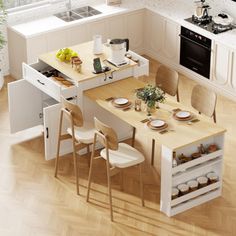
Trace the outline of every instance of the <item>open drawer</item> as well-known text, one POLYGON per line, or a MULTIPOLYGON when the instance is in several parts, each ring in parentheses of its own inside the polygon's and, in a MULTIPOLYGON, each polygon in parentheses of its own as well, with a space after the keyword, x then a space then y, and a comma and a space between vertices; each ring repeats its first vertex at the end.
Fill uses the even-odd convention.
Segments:
MULTIPOLYGON (((47 77, 40 72, 40 71, 44 71, 47 69, 54 69, 45 63, 41 61, 38 62, 30 65, 23 63, 23 69, 22 67, 23 74, 23 78, 42 91, 58 101, 60 101, 60 97, 63 96, 66 98, 73 97, 77 96, 77 89, 75 85, 68 86, 64 85, 58 81, 55 80, 51 77, 47 77)), ((63 76, 66 80, 70 79, 63 75, 63 76)))
POLYGON ((139 55, 132 51, 129 51, 128 54, 129 54, 133 57, 130 59, 136 62, 138 59, 137 66, 134 67, 133 76, 136 77, 146 75, 148 76, 149 74, 149 60, 139 55))

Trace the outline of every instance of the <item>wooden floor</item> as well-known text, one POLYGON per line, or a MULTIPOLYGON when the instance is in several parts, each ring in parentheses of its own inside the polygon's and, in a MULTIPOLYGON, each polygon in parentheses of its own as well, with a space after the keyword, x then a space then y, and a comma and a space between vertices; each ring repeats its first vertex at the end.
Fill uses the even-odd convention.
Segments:
MULTIPOLYGON (((53 178, 54 161, 45 162, 42 136, 36 137, 41 131, 30 130, 26 132, 11 135, 9 131, 9 119, 7 99, 7 86, 0 91, 0 225, 0 236, 65 236, 96 235, 100 236, 131 235, 156 235, 160 236, 179 235, 189 236, 194 235, 218 235, 222 236, 231 235, 236 235, 236 127, 236 103, 219 96, 216 110, 218 123, 227 128, 224 168, 223 196, 179 215, 169 218, 159 211, 159 201, 160 185, 159 181, 155 181, 147 163, 144 169, 144 176, 146 207, 141 207, 139 195, 138 169, 131 168, 125 172, 124 178, 125 182, 124 192, 120 191, 119 179, 116 175, 112 181, 113 185, 114 213, 114 223, 110 222, 106 184, 106 175, 103 161, 96 161, 96 183, 92 186, 91 203, 85 201, 88 167, 86 157, 81 157, 79 169, 81 178, 80 183, 82 196, 75 196, 75 182, 71 154, 61 161, 60 175, 58 179, 53 178), (31 139, 33 133, 35 137, 31 139)), ((189 106, 191 92, 194 82, 181 75, 180 88, 180 100, 189 106)), ((150 77, 154 77, 158 62, 151 60, 151 72, 150 77)))

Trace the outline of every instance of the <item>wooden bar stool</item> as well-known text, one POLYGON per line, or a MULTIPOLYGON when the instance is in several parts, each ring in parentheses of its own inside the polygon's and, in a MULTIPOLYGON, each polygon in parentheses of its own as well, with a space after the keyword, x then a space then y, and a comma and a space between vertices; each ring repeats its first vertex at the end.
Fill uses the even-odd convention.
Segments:
POLYGON ((212 91, 201 85, 197 85, 193 88, 191 98, 191 103, 192 107, 196 109, 199 113, 200 115, 201 113, 203 114, 210 117, 213 117, 214 122, 216 123, 216 113, 215 109, 217 100, 217 96, 215 92, 212 91))
POLYGON ((143 154, 131 146, 125 143, 118 143, 117 133, 110 127, 106 125, 100 121, 96 118, 94 118, 95 122, 95 128, 96 130, 94 136, 94 143, 99 142, 106 148, 101 150, 100 155, 101 156, 95 157, 95 145, 93 145, 89 175, 88 187, 87 194, 87 201, 89 201, 89 196, 90 192, 91 182, 93 166, 93 160, 96 159, 101 158, 105 159, 106 163, 107 177, 109 197, 110 213, 111 221, 113 221, 112 195, 111 188, 111 176, 116 174, 123 169, 129 167, 138 165, 139 167, 140 189, 140 193, 142 204, 144 207, 143 188, 142 175, 142 171, 141 164, 145 161, 143 154))
MULTIPOLYGON (((55 177, 57 177, 59 162, 60 144, 62 140, 71 139, 72 139, 73 147, 73 156, 74 168, 76 180, 76 189, 78 196, 79 194, 79 178, 77 158, 76 153, 80 150, 86 147, 87 148, 87 152, 89 152, 89 145, 93 144, 95 130, 93 124, 84 122, 82 113, 80 109, 77 105, 72 103, 68 101, 62 97, 61 99, 62 105, 60 117, 59 131, 57 151, 57 154, 55 166, 55 177), (62 134, 63 115, 70 119, 69 120, 71 125, 67 130, 67 134, 62 134)), ((88 159, 89 164, 90 163, 90 159, 88 159)))
POLYGON ((156 82, 156 86, 161 88, 164 92, 172 96, 176 96, 177 102, 181 101, 179 99, 179 93, 178 89, 179 77, 178 72, 163 65, 160 65, 157 70, 155 82, 156 82))

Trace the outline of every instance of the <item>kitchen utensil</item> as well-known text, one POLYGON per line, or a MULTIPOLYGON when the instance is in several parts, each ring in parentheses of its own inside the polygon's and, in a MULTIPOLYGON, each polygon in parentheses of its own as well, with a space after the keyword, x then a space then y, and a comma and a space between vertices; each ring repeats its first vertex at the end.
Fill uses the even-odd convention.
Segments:
POLYGON ((101 35, 94 35, 93 38, 93 52, 95 55, 100 54, 104 53, 103 52, 102 37, 101 35))
POLYGON ((112 39, 110 42, 111 54, 111 58, 107 60, 114 64, 118 66, 125 64, 127 64, 127 60, 128 60, 125 56, 126 53, 129 49, 129 39, 112 39))
POLYGON ((212 19, 215 24, 223 26, 228 26, 232 24, 233 24, 234 19, 228 14, 226 13, 222 13, 218 14, 219 15, 213 17, 212 19))

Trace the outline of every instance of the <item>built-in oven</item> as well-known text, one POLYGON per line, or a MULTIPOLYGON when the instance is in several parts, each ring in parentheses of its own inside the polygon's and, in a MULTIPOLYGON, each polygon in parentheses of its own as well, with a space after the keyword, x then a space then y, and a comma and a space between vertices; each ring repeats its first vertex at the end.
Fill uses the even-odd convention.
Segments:
POLYGON ((181 32, 180 37, 181 37, 180 44, 180 64, 193 71, 209 79, 210 75, 210 71, 211 51, 211 39, 210 39, 190 30, 182 26, 181 28, 181 32))

